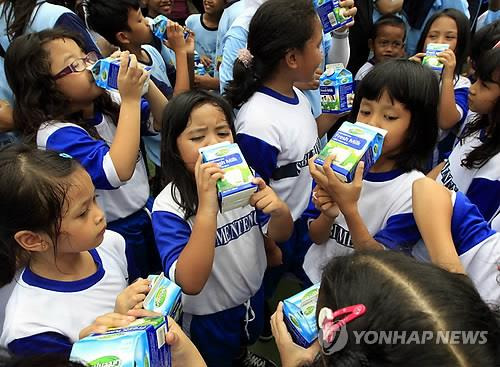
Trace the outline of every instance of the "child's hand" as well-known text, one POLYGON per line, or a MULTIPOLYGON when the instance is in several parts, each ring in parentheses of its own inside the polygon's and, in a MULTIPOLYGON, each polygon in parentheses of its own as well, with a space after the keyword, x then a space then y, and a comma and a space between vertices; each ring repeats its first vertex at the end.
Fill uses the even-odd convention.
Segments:
POLYGON ((410 60, 421 64, 423 60, 423 59, 426 55, 426 53, 418 53, 408 59, 410 60))
POLYGON ((357 210, 357 203, 361 194, 363 174, 364 162, 359 162, 355 174, 353 182, 349 183, 344 183, 336 176, 331 168, 331 164, 335 156, 331 155, 324 161, 323 168, 324 173, 318 169, 314 162, 315 156, 309 160, 310 173, 319 186, 321 186, 338 206, 341 212, 345 215, 354 211, 357 210))
POLYGON ((150 281, 146 279, 138 278, 137 280, 126 288, 117 296, 115 304, 115 312, 117 313, 126 314, 130 310, 136 308, 142 308, 142 303, 144 300, 150 289, 150 281))
POLYGON ((268 237, 264 237, 265 250, 266 254, 267 262, 269 268, 271 268, 282 265, 283 263, 283 254, 281 248, 277 245, 275 241, 268 237))
POLYGON ((120 67, 118 75, 118 88, 122 101, 139 101, 142 94, 142 90, 146 81, 148 76, 148 72, 138 65, 136 56, 127 51, 120 54, 120 67))
POLYGON ((212 61, 210 57, 206 55, 202 55, 200 58, 200 62, 204 65, 205 68, 209 68, 212 63, 212 61))
POLYGON ((195 48, 195 33, 191 30, 186 28, 186 29, 184 30, 188 32, 188 36, 185 41, 186 46, 186 50, 187 54, 192 55, 194 54, 195 48))
POLYGON ((340 28, 335 31, 339 32, 343 32, 347 29, 353 26, 355 22, 354 18, 357 13, 357 9, 354 5, 354 0, 345 0, 339 2, 339 7, 344 8, 343 12, 343 16, 347 18, 352 17, 353 21, 340 28))
POLYGON ((172 21, 169 21, 167 27, 167 39, 165 42, 167 46, 172 49, 176 53, 180 51, 185 50, 185 43, 183 27, 176 22, 172 21))
POLYGON ((442 74, 442 79, 445 80, 443 79, 453 80, 454 78, 456 63, 456 58, 454 53, 451 49, 447 49, 437 54, 438 58, 438 59, 444 66, 442 74))
POLYGON ((288 331, 283 319, 283 303, 279 302, 276 312, 271 316, 271 323, 272 333, 275 339, 276 344, 279 351, 282 367, 293 367, 300 366, 312 363, 320 351, 319 343, 317 341, 307 349, 304 348, 294 343, 290 334, 288 331))
POLYGON ((298 82, 294 83, 294 86, 302 90, 315 90, 319 88, 319 80, 322 74, 322 73, 321 69, 317 68, 315 72, 311 81, 309 82, 298 82))
POLYGON ((201 367, 206 365, 198 351, 192 342, 185 334, 180 327, 172 318, 168 317, 168 331, 166 335, 166 342, 171 348, 173 367, 182 367, 186 366, 195 367, 201 367))
POLYGON ((79 334, 79 339, 82 339, 87 336, 93 333, 105 333, 108 329, 113 328, 124 327, 128 325, 136 319, 136 317, 117 313, 108 313, 101 316, 97 317, 93 323, 89 326, 81 330, 79 334))
POLYGON ((323 214, 332 219, 334 219, 339 215, 340 211, 338 206, 332 199, 328 193, 318 185, 317 185, 313 191, 312 195, 312 199, 314 206, 315 204, 316 209, 320 210, 323 214))
POLYGON ((250 205, 261 211, 266 214, 273 215, 285 215, 289 213, 288 207, 275 193, 265 182, 262 178, 258 177, 253 180, 253 183, 258 185, 258 191, 253 194, 250 198, 250 205))
POLYGON ((198 199, 199 203, 198 212, 202 210, 207 210, 207 214, 216 215, 219 210, 219 206, 217 193, 216 182, 224 176, 224 172, 216 163, 202 163, 201 153, 195 165, 195 178, 197 187, 198 199))
POLYGON ((194 86, 197 88, 207 89, 211 89, 211 82, 213 78, 210 75, 206 74, 204 75, 194 75, 194 86))

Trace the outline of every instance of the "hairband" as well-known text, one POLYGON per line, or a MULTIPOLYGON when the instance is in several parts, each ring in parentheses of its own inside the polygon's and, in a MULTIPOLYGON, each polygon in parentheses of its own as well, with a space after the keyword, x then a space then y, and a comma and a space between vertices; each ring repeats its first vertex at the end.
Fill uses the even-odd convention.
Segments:
POLYGON ((247 68, 251 65, 254 57, 247 48, 242 48, 244 49, 240 49, 238 53, 238 60, 242 62, 246 69, 247 68))
POLYGON ((366 312, 366 306, 363 304, 359 304, 350 306, 337 310, 334 313, 330 308, 324 307, 320 310, 318 317, 319 333, 319 340, 323 350, 329 349, 329 348, 334 342, 336 333, 349 323, 365 314, 366 312), (339 320, 335 320, 342 316, 344 317, 339 320))

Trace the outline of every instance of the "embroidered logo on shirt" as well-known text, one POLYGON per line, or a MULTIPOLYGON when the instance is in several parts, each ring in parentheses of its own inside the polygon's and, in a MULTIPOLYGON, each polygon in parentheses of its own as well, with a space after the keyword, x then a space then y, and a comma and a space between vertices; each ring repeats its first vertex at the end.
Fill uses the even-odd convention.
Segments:
POLYGON ((255 226, 259 225, 257 217, 257 212, 254 210, 245 216, 240 218, 217 229, 216 236, 216 247, 221 246, 227 245, 231 241, 236 239, 248 232, 255 226))
POLYGON ((350 232, 341 226, 337 224, 334 224, 331 229, 330 236, 330 238, 334 240, 339 244, 345 247, 353 248, 353 245, 351 237, 350 232))
POLYGON ((450 162, 448 161, 447 160, 441 171, 442 181, 444 186, 453 191, 458 192, 459 190, 456 184, 454 183, 453 176, 450 169, 450 162))

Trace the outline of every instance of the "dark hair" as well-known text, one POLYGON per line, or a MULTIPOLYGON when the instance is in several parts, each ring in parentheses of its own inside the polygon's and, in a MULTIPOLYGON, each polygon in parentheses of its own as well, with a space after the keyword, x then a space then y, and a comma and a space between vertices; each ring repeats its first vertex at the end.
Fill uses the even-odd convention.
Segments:
POLYGON ((248 49, 253 56, 251 64, 247 67, 237 58, 234 64, 233 73, 233 80, 229 82, 226 92, 226 97, 234 108, 238 108, 250 98, 262 84, 268 80, 276 70, 280 62, 289 50, 294 48, 302 50, 313 33, 313 26, 317 16, 310 0, 269 0, 260 6, 250 22, 248 37, 248 49))
POLYGON ((6 19, 7 29, 7 34, 10 40, 11 41, 25 33, 26 28, 29 23, 33 13, 37 5, 37 0, 4 0, 4 5, 1 16, 6 19))
POLYGON ((385 91, 391 99, 404 105, 411 114, 410 125, 400 152, 389 158, 395 161, 398 168, 406 172, 416 169, 421 171, 425 170, 437 140, 438 128, 437 112, 439 97, 439 83, 432 70, 412 61, 404 59, 393 59, 376 65, 361 81, 356 90, 351 117, 352 121, 356 121, 362 99, 379 100, 385 91))
POLYGON ((455 22, 457 27, 457 39, 456 48, 454 52, 456 59, 455 75, 459 75, 465 63, 466 63, 470 45, 470 24, 468 19, 461 11, 451 8, 447 8, 433 14, 426 23, 421 33, 420 39, 417 44, 417 52, 425 52, 424 46, 426 38, 432 25, 436 19, 445 16, 452 18, 455 22))
POLYGON ((497 21, 486 26, 477 31, 474 35, 472 39, 471 47, 470 52, 470 57, 473 67, 476 68, 479 61, 482 55, 487 51, 492 49, 500 40, 500 20, 497 21))
POLYGON ((196 214, 198 203, 196 183, 193 174, 187 170, 185 164, 180 155, 177 143, 178 136, 185 130, 193 110, 198 107, 205 104, 211 104, 219 108, 224 114, 229 125, 234 138, 236 137, 231 106, 220 96, 214 93, 202 90, 196 90, 183 93, 172 98, 167 105, 163 115, 161 135, 161 165, 165 185, 172 183, 172 196, 177 204, 185 210, 185 219, 186 219, 196 214), (180 196, 180 199, 174 190, 177 189, 180 196))
POLYGON ((84 367, 83 363, 68 360, 68 355, 64 354, 47 354, 28 356, 17 356, 9 355, 8 350, 0 350, 0 367, 84 367))
POLYGON ((498 366, 500 338, 498 321, 495 314, 481 298, 471 281, 465 275, 452 273, 431 264, 420 263, 410 257, 392 251, 356 252, 352 255, 333 258, 324 269, 318 298, 317 313, 324 307, 336 310, 356 304, 365 304, 367 313, 347 324, 347 344, 343 349, 330 355, 322 355, 314 365, 321 366, 351 367, 356 366, 403 366, 407 367, 434 366, 498 366), (410 334, 416 331, 421 339, 424 331, 433 331, 432 339, 422 343, 366 343, 363 338, 356 338, 360 331, 381 332, 393 331, 410 334), (436 333, 441 331, 462 331, 479 332, 487 332, 485 343, 456 344, 454 345, 438 341, 436 333))
POLYGON ((404 31, 403 42, 405 42, 406 38, 406 26, 403 20, 399 17, 395 15, 391 14, 387 14, 378 19, 372 27, 371 32, 371 39, 374 41, 381 27, 386 26, 390 26, 399 27, 403 29, 404 31))
MULTIPOLYGON (((474 133, 484 129, 485 133, 482 139, 482 144, 476 147, 461 161, 461 165, 469 169, 475 168, 479 168, 486 164, 492 157, 500 153, 500 100, 498 97, 492 111, 487 114, 480 115, 467 125, 462 138, 472 135, 474 133)), ((491 82, 500 85, 500 49, 493 49, 483 54, 477 66, 476 75, 479 80, 475 83, 486 82, 491 82)))
POLYGON ((123 31, 129 31, 131 30, 128 23, 129 10, 140 10, 140 5, 138 0, 92 0, 88 2, 87 9, 87 20, 89 27, 98 33, 110 43, 117 46, 121 46, 116 38, 116 34, 123 31))
POLYGON ((0 218, 0 262, 2 266, 0 272, 0 287, 10 282, 19 268, 26 265, 28 254, 14 239, 14 235, 21 230, 39 231, 47 233, 53 240, 56 248, 56 240, 60 232, 60 228, 63 215, 63 207, 69 185, 65 179, 82 166, 77 161, 70 158, 61 157, 59 153, 51 151, 45 151, 19 144, 20 145, 9 145, 0 150, 0 195, 1 199, 0 218))
MULTIPOLYGON (((35 141, 36 134, 41 124, 50 120, 59 119, 63 116, 86 129, 92 136, 98 137, 97 133, 93 127, 85 122, 80 112, 68 115, 67 110, 70 102, 66 96, 57 89, 56 84, 51 72, 49 54, 45 46, 48 42, 59 39, 71 39, 83 50, 83 42, 79 36, 63 29, 56 28, 19 36, 8 48, 5 59, 5 71, 8 83, 15 96, 13 115, 16 128, 24 134, 28 140, 35 141)), ((95 109, 110 116, 115 124, 119 111, 119 106, 113 102, 108 93, 104 93, 94 101, 95 109)))

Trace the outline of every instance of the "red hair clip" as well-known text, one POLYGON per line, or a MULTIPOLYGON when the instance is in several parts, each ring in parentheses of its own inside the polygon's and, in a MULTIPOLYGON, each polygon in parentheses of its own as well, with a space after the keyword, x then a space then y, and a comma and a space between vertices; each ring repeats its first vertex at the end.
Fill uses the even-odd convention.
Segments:
POLYGON ((338 310, 334 312, 330 308, 325 307, 320 310, 318 317, 318 322, 320 330, 320 336, 325 344, 332 344, 336 333, 344 326, 366 313, 366 306, 363 304, 356 304, 358 305, 349 306, 338 310), (342 319, 336 321, 336 319, 345 315, 342 319))

